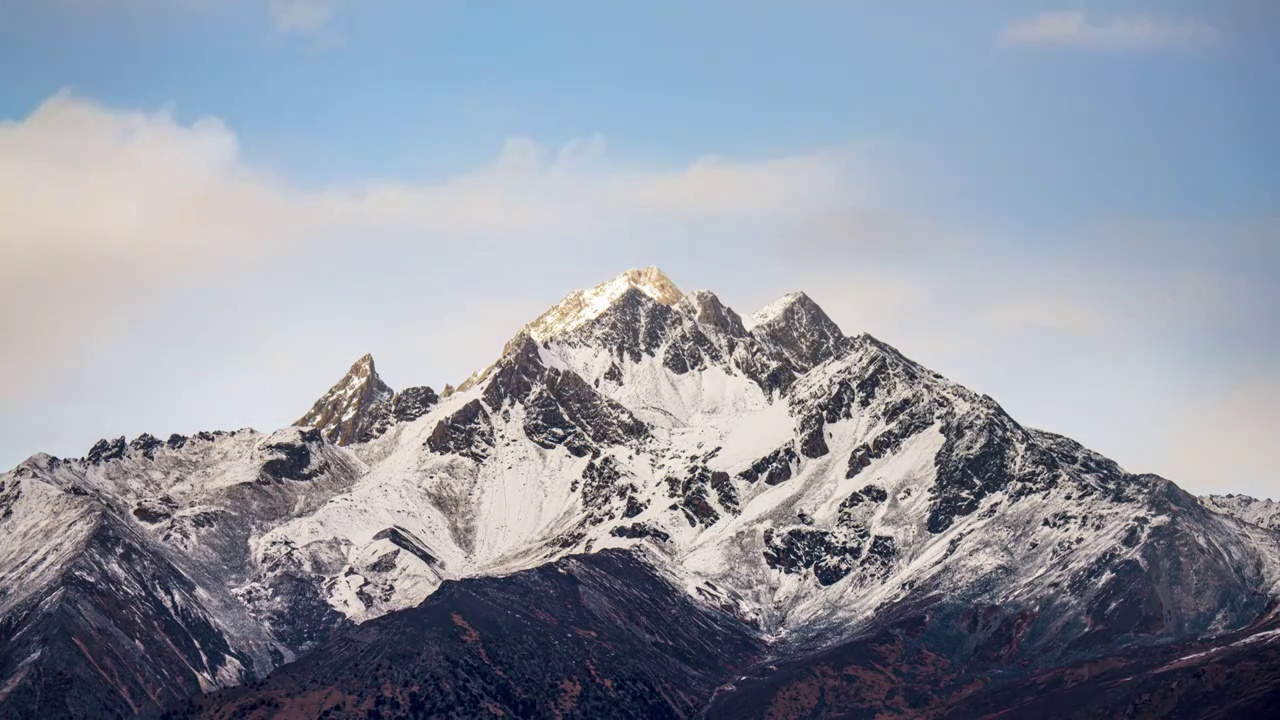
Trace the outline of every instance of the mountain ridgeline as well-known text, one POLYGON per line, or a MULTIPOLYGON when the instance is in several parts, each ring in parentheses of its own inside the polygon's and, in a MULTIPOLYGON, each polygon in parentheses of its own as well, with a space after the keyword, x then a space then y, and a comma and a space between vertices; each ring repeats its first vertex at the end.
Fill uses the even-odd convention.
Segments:
POLYGON ((102 440, 82 459, 34 456, 0 477, 0 718, 61 717, 967 718, 1262 717, 1280 701, 1280 524, 1274 504, 1240 496, 1193 497, 1165 478, 1128 471, 1066 437, 1021 425, 990 398, 957 385, 869 335, 846 336, 810 297, 795 292, 744 318, 707 291, 684 293, 654 267, 573 294, 525 326, 492 364, 439 395, 427 386, 394 391, 365 356, 291 428, 102 440))

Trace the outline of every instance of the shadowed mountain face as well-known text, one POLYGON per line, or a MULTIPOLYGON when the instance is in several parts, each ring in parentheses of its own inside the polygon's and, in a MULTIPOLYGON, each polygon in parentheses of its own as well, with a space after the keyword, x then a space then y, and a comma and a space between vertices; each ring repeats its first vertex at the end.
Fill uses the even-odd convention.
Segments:
POLYGON ((640 557, 612 549, 595 555, 574 556, 505 578, 474 579, 445 584, 419 607, 371 621, 297 663, 281 668, 264 681, 201 698, 174 716, 209 718, 352 717, 679 718, 693 716, 720 682, 761 654, 762 644, 755 632, 732 617, 701 604, 670 583, 640 557))
POLYGON ((1271 620, 1211 641, 1174 644, 1065 662, 1019 650, 1020 639, 1032 622, 1027 615, 1011 616, 995 606, 960 608, 939 598, 888 609, 875 627, 859 637, 819 650, 772 645, 742 621, 692 600, 641 556, 613 550, 574 557, 505 578, 465 580, 445 585, 421 606, 370 622, 261 681, 197 699, 166 717, 235 718, 314 717, 426 718, 447 717, 592 718, 972 718, 1268 718, 1280 693, 1280 621, 1271 620))
POLYGON ((68 566, 66 579, 55 588, 28 598, 0 623, 0 670, 9 681, 0 690, 0 717, 108 717, 149 714, 242 673, 252 673, 259 664, 268 667, 283 660, 283 652, 266 633, 258 631, 256 639, 240 637, 218 620, 237 612, 231 597, 207 598, 183 572, 146 545, 133 531, 107 514, 96 515, 84 542, 88 548, 68 566))
POLYGON ((1027 659, 1011 663, 1007 657, 1017 644, 1017 622, 1009 623, 993 608, 982 608, 967 614, 962 635, 937 627, 940 619, 928 613, 887 621, 880 631, 820 652, 759 665, 734 682, 733 691, 719 694, 701 716, 708 718, 808 718, 838 720, 861 718, 1010 718, 1016 720, 1081 720, 1099 718, 1157 720, 1161 718, 1245 719, 1275 717, 1276 700, 1280 700, 1280 644, 1275 644, 1276 624, 1272 622, 1207 642, 1179 643, 1141 650, 1127 650, 1064 664, 1043 664, 1027 659))
POLYGON ((1178 690, 1151 707, 1249 708, 1265 694, 1277 635, 1264 634, 1280 590, 1280 541, 1273 504, 1242 497, 1194 498, 1166 479, 1130 471, 1062 436, 1022 426, 993 400, 947 380, 869 335, 846 336, 809 296, 793 292, 745 319, 708 291, 683 292, 653 267, 572 294, 517 333, 494 362, 440 397, 426 386, 392 392, 365 357, 294 426, 268 435, 249 430, 100 441, 80 460, 33 456, 0 481, 0 717, 89 717, 190 711, 212 716, 354 717, 484 717, 970 717, 1005 708, 1072 716, 1037 700, 1095 682, 1099 717, 1138 701, 1126 693, 1178 676, 1178 690), (1230 686, 1237 694, 1207 704, 1207 689, 1230 686), (1184 667, 1168 662, 1212 650, 1184 667))

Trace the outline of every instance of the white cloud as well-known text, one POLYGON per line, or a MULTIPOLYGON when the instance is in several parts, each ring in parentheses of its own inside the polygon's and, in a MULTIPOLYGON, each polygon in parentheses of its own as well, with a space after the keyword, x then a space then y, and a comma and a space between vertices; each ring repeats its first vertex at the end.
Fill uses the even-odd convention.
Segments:
POLYGON ((49 99, 23 120, 0 123, 0 207, 7 208, 0 234, 0 336, 25 339, 0 345, 0 398, 32 385, 32 378, 91 332, 109 333, 111 321, 136 301, 194 282, 216 280, 237 267, 260 265, 290 252, 321 251, 325 244, 386 238, 442 247, 457 243, 522 244, 579 238, 621 238, 628 229, 654 220, 690 226, 764 227, 858 195, 853 169, 860 156, 855 146, 754 163, 707 158, 673 169, 625 168, 608 161, 601 138, 578 139, 555 153, 524 137, 508 140, 491 164, 432 185, 373 180, 315 191, 296 188, 245 162, 235 133, 215 117, 182 124, 168 112, 115 111, 64 91, 49 99))
POLYGON ((1201 20, 1189 17, 1181 18, 1155 14, 1130 14, 1105 17, 1092 17, 1081 11, 1051 11, 1015 22, 1006 29, 1000 38, 1004 44, 1015 46, 1049 46, 1128 50, 1163 48, 1194 48, 1214 45, 1220 36, 1215 28, 1201 20))
MULTIPOLYGON (((602 138, 588 137, 551 149, 525 137, 508 139, 493 159, 473 171, 428 184, 375 179, 314 190, 293 185, 246 161, 233 130, 213 117, 182 124, 169 113, 114 110, 63 91, 22 119, 0 125, 0 338, 0 406, 78 381, 122 340, 121 322, 146 325, 121 372, 158 371, 155 348, 196 345, 212 367, 248 368, 247 354, 286 346, 294 363, 314 364, 316 355, 357 351, 340 343, 377 323, 392 324, 386 335, 430 346, 415 359, 443 353, 488 358, 507 334, 573 286, 524 278, 562 265, 686 263, 758 293, 806 289, 851 333, 867 329, 940 371, 1002 400, 1019 419, 1078 436, 1133 468, 1159 470, 1195 488, 1233 487, 1228 479, 1270 468, 1275 389, 1224 389, 1221 403, 1169 391, 1200 382, 1158 364, 1200 346, 1205 329, 1219 328, 1261 299, 1243 283, 1225 289, 1205 259, 1274 247, 1274 224, 1233 234, 1206 227, 1179 236, 1161 225, 1084 229, 1078 256, 1049 257, 1012 242, 931 221, 917 184, 905 183, 879 143, 845 145, 760 161, 706 157, 678 167, 639 167, 612 161, 602 138), (405 296, 360 301, 388 268, 432 263, 458 272, 457 284, 420 297, 411 282, 405 296), (228 290, 200 320, 167 309, 205 288, 256 272, 234 311, 223 309, 228 290), (343 296, 325 311, 295 312, 294 298, 264 303, 265 286, 286 281, 343 296), (474 287, 506 262, 510 297, 474 287), (1180 454, 1133 446, 1135 432, 1177 443, 1180 454), (493 340, 492 347, 455 348, 462 329, 493 340), (1192 445, 1200 417, 1217 438, 1192 445), (1220 470, 1214 447, 1230 448, 1230 465, 1220 470), (501 309, 478 318, 486 301, 501 309)), ((95 408, 72 388, 62 387, 76 413, 115 413, 118 403, 95 408)), ((270 373, 207 391, 215 400, 270 373)), ((0 419, 20 430, 29 420, 12 412, 0 419)), ((190 369, 190 355, 164 367, 190 369)), ((303 386, 294 402, 305 406, 311 390, 303 386)), ((95 422, 91 434, 116 431, 95 422)))
POLYGON ((236 253, 252 253, 289 224, 288 195, 267 177, 244 168, 235 136, 218 120, 205 119, 183 128, 164 113, 108 112, 63 92, 46 101, 24 121, 0 123, 0 206, 7 208, 0 234, 0 335, 24 340, 0 346, 0 363, 10 370, 0 387, 0 396, 30 380, 24 370, 38 369, 64 348, 64 342, 112 318, 113 307, 148 290, 172 285, 181 275, 199 272, 208 262, 236 253))

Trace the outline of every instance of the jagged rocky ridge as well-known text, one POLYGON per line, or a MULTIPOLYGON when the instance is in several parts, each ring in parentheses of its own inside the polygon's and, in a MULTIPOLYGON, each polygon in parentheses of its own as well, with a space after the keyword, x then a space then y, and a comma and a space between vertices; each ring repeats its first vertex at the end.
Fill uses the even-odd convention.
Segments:
POLYGON ((1201 498, 1202 503, 1210 509, 1238 519, 1267 529, 1280 531, 1280 503, 1267 499, 1260 500, 1244 495, 1229 494, 1225 495, 1211 495, 1201 498))
MULTIPOLYGON (((539 569, 569 556, 627 549, 642 553, 647 572, 759 641, 752 660, 803 674, 827 652, 865 659, 867 643, 904 637, 946 661, 948 682, 1014 687, 1023 674, 1069 667, 1143 647, 1164 648, 1231 637, 1269 611, 1280 580, 1280 539, 1240 503, 1200 502, 1161 477, 1132 474, 1066 438, 1021 426, 993 400, 953 384, 868 335, 846 337, 809 297, 791 294, 745 320, 705 290, 684 294, 652 267, 572 295, 517 334, 496 362, 441 399, 425 387, 393 393, 365 357, 293 428, 266 436, 250 431, 101 442, 81 461, 37 456, 0 478, 0 581, 23 590, 0 597, 0 633, 29 640, 0 649, 0 714, 20 715, 58 688, 77 685, 105 711, 149 713, 196 691, 247 683, 293 657, 316 658, 281 671, 286 678, 326 668, 323 682, 342 690, 341 661, 370 620, 421 605, 446 582, 479 594, 507 592, 481 579, 539 569), (85 563, 116 573, 106 558, 122 543, 88 531, 44 548, 35 539, 82 516, 97 518, 153 562, 154 603, 129 593, 72 593, 85 563), (192 615, 137 626, 122 621, 73 624, 55 611, 68 596, 99 608, 86 616, 164 617, 161 606, 192 615), (119 659, 106 651, 121 642, 191 648, 181 661, 142 653, 119 659)), ((716 694, 715 709, 768 692, 796 694, 796 684, 758 681, 748 679, 716 694)), ((915 713, 904 678, 928 679, 905 665, 896 684, 878 680, 882 708, 915 713)), ((710 699, 705 683, 684 687, 695 698, 666 705, 677 716, 710 699)), ((632 619, 611 616, 609 632, 639 632, 632 619)), ((82 714, 72 705, 40 705, 50 716, 82 714)), ((620 703, 619 717, 649 707, 620 703)), ((216 715, 217 698, 199 705, 216 715)))
POLYGON ((410 387, 396 394, 378 375, 371 355, 365 355, 352 366, 346 375, 315 403, 310 411, 296 422, 294 426, 315 427, 330 441, 339 445, 368 442, 381 435, 395 422, 409 422, 427 413, 440 399, 430 387, 410 387))
POLYGON ((287 660, 348 620, 323 604, 308 606, 313 589, 289 597, 288 576, 253 562, 251 540, 277 523, 314 510, 326 499, 352 486, 363 464, 324 441, 317 430, 286 429, 268 436, 251 431, 174 436, 162 444, 146 435, 133 442, 99 443, 86 459, 62 460, 43 455, 31 458, 1 480, 11 498, 0 515, 0 661, 0 717, 46 717, 91 717, 148 714, 196 692, 243 681, 287 660), (260 598, 246 596, 244 582, 259 580, 260 598))

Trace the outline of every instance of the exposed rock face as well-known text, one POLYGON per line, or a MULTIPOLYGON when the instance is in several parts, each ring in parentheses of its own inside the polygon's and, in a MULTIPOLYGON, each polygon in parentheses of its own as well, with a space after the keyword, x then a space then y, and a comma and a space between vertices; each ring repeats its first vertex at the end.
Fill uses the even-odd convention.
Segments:
POLYGON ((423 416, 438 403, 440 398, 429 386, 407 388, 395 394, 393 401, 392 416, 396 422, 411 422, 423 416))
POLYGON ((446 418, 441 420, 427 440, 427 445, 433 452, 445 454, 452 453, 478 461, 487 458, 494 444, 492 423, 489 414, 479 399, 474 399, 446 418))
POLYGON ((501 358, 484 376, 485 386, 482 396, 486 404, 491 408, 500 408, 509 401, 520 402, 527 398, 546 371, 537 345, 526 333, 521 333, 508 343, 501 358))
POLYGON ((589 442, 599 445, 619 445, 646 437, 648 428, 622 406, 601 395, 574 372, 551 369, 547 373, 539 390, 532 395, 528 404, 529 414, 525 429, 531 439, 544 438, 539 444, 545 447, 556 444, 565 444, 565 440, 554 441, 550 439, 576 436, 575 446, 579 448, 578 456, 590 450, 589 442))
MULTIPOLYGON (((683 377, 715 368, 751 380, 766 393, 783 392, 795 379, 796 369, 785 353, 794 339, 788 336, 770 339, 767 346, 745 328, 740 317, 709 291, 696 291, 682 296, 666 278, 651 267, 652 284, 631 282, 635 270, 592 290, 594 301, 586 303, 575 293, 525 329, 526 334, 552 351, 575 354, 607 350, 613 359, 601 372, 585 372, 582 377, 598 387, 605 383, 612 387, 628 383, 623 367, 645 363, 646 358, 657 358, 664 370, 683 377)), ((821 351, 804 348, 793 348, 798 354, 821 351)))
POLYGON ((441 421, 428 444, 433 451, 444 453, 452 452, 476 458, 477 453, 457 450, 461 441, 452 439, 461 433, 485 443, 481 429, 488 414, 517 404, 522 406, 525 414, 523 429, 528 438, 545 450, 564 446, 573 456, 580 457, 597 452, 601 445, 619 445, 646 437, 649 429, 624 407, 602 395, 573 371, 546 367, 537 345, 527 333, 523 332, 507 345, 502 358, 484 374, 485 387, 480 400, 473 400, 452 416, 441 421))
POLYGON ((816 303, 803 293, 794 293, 786 296, 753 315, 752 335, 765 346, 780 352, 794 372, 803 373, 840 354, 845 338, 837 326, 816 303))
MULTIPOLYGON (((1067 438, 1022 426, 991 399, 956 385, 868 335, 845 336, 808 296, 791 294, 745 321, 709 291, 682 293, 654 268, 572 294, 516 335, 494 363, 442 398, 424 386, 393 393, 364 359, 296 426, 265 435, 249 430, 100 441, 83 460, 34 456, 0 480, 0 717, 32 715, 33 699, 53 693, 48 678, 106 701, 54 708, 41 716, 151 712, 198 691, 255 683, 198 703, 194 709, 213 716, 320 712, 302 702, 332 703, 332 715, 428 713, 436 702, 511 716, 947 716, 1019 706, 1041 689, 1071 697, 1071 673, 1115 661, 1136 669, 1150 689, 1162 671, 1136 659, 1175 648, 1213 648, 1246 669, 1250 648, 1270 648, 1269 635, 1234 644, 1266 623, 1280 595, 1280 542, 1269 504, 1245 498, 1193 498, 1162 477, 1132 473, 1067 438), (58 599, 78 602, 79 619, 66 619, 58 599), (264 685, 253 682, 296 657, 264 685)), ((1178 709, 1200 695, 1181 690, 1166 698, 1178 709)), ((1134 699, 1114 686, 1094 686, 1105 698, 1134 699)))
POLYGON ((112 441, 100 440, 90 449, 86 457, 89 462, 93 464, 98 464, 119 458, 123 456, 127 448, 125 438, 121 436, 112 441))
POLYGON ((767 485, 776 485, 791 479, 794 473, 794 467, 799 464, 799 459, 790 444, 769 454, 738 474, 740 478, 749 482, 755 482, 762 479, 767 485))
POLYGON ((262 471, 265 476, 275 480, 289 480, 302 481, 309 480, 327 472, 328 466, 322 461, 316 462, 312 450, 323 444, 319 429, 308 429, 281 440, 266 443, 261 447, 271 455, 263 465, 262 471))
POLYGON ((371 355, 365 355, 355 363, 344 377, 314 404, 311 410, 293 425, 315 427, 329 440, 338 445, 348 445, 369 442, 381 436, 396 423, 413 422, 424 415, 441 400, 429 386, 411 387, 398 393, 394 392, 378 375, 371 355))
POLYGON ((312 409, 293 424, 300 426, 316 427, 332 442, 341 446, 372 440, 391 414, 394 393, 377 374, 372 356, 366 354, 355 363, 344 377, 313 405, 312 409))
POLYGON ((684 296, 677 307, 687 313, 702 327, 721 337, 740 339, 748 335, 740 316, 721 302, 718 297, 709 291, 697 290, 684 296))

